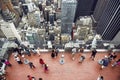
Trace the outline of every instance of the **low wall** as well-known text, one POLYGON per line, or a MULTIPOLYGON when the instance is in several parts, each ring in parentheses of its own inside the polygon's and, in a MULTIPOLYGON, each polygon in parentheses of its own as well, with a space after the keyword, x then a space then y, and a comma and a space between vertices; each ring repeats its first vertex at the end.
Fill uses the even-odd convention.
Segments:
MULTIPOLYGON (((97 52, 102 52, 100 53, 104 52, 102 53, 107 52, 109 51, 106 49, 97 49, 96 48, 97 52)), ((50 49, 40 49, 40 52, 50 52, 52 50, 50 49)), ((65 49, 59 49, 59 52, 71 52, 71 50, 66 51, 65 49)), ((88 53, 86 52, 91 52, 91 50, 89 49, 84 49, 84 52, 88 53)), ((120 49, 113 49, 114 52, 120 52, 120 49)))

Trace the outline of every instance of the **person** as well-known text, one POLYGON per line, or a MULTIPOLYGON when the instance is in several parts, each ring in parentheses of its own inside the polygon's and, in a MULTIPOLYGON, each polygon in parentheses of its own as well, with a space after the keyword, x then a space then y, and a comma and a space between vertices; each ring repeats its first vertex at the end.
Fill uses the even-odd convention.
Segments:
POLYGON ((120 59, 119 59, 113 63, 112 66, 113 67, 117 65, 120 65, 120 59))
POLYGON ((39 62, 43 67, 45 63, 41 57, 39 60, 39 62))
POLYGON ((21 56, 21 52, 19 48, 18 47, 14 48, 14 51, 12 52, 17 53, 21 56))
POLYGON ((15 53, 15 50, 12 54, 14 57, 14 59, 17 55, 18 57, 18 52, 16 51, 15 53))
POLYGON ((84 61, 85 57, 83 54, 81 57, 80 55, 79 63, 82 63, 84 61))
POLYGON ((103 76, 100 75, 97 79, 98 80, 104 80, 103 76))
POLYGON ((21 60, 18 56, 15 56, 15 60, 19 63, 17 64, 23 64, 21 60))
POLYGON ((28 59, 24 58, 23 61, 24 59, 24 64, 29 64, 30 61, 28 59))
POLYGON ((28 80, 32 80, 32 76, 31 75, 27 75, 28 80))
POLYGON ((57 47, 55 50, 55 55, 57 58, 59 51, 59 49, 57 47))
POLYGON ((37 50, 37 54, 40 56, 41 55, 40 52, 40 48, 38 46, 37 50))
POLYGON ((23 52, 21 57, 22 57, 24 60, 25 56, 23 52))
POLYGON ((6 59, 4 63, 8 66, 11 67, 13 65, 6 59))
POLYGON ((109 48, 108 49, 108 56, 110 56, 112 52, 113 49, 109 48))
POLYGON ((102 59, 102 66, 101 67, 102 69, 108 66, 109 62, 110 62, 108 57, 106 55, 104 59, 102 59))
POLYGON ((76 49, 75 46, 72 50, 72 60, 76 59, 75 58, 76 49))
POLYGON ((13 65, 6 59, 1 59, 1 62, 10 67, 13 65))
POLYGON ((74 35, 73 28, 72 26, 71 35, 71 40, 75 39, 74 38, 74 35))
POLYGON ((60 64, 64 64, 65 63, 64 56, 63 54, 60 59, 60 64))
POLYGON ((79 50, 80 53, 83 53, 84 52, 84 48, 82 46, 79 50))
MULTIPOLYGON (((82 61, 83 57, 84 56, 82 56, 84 51, 84 47, 82 47, 78 50, 79 54, 80 57, 82 61)), ((80 63, 80 60, 79 61, 80 63)))
POLYGON ((44 80, 41 78, 39 78, 39 80, 44 80))
POLYGON ((25 46, 25 51, 28 56, 32 56, 31 55, 29 47, 29 44, 26 48, 25 46))
POLYGON ((23 52, 21 58, 24 63, 25 55, 23 52))
POLYGON ((44 72, 46 73, 48 70, 48 65, 46 63, 44 66, 44 72))
POLYGON ((55 54, 54 50, 52 50, 51 57, 54 58, 55 58, 55 54))
POLYGON ((90 59, 91 57, 93 61, 95 57, 97 52, 95 48, 94 50, 93 48, 92 53, 90 59))
POLYGON ((29 65, 31 69, 34 68, 35 68, 35 67, 32 62, 29 62, 29 65))
POLYGON ((36 78, 34 77, 32 77, 32 80, 36 80, 36 78))
POLYGON ((113 53, 109 55, 109 59, 111 60, 115 60, 117 57, 117 55, 114 51, 113 53))
POLYGON ((34 56, 35 54, 36 56, 37 52, 34 48, 31 50, 34 56))
POLYGON ((113 59, 114 61, 117 57, 117 55, 114 51, 113 55, 113 59))

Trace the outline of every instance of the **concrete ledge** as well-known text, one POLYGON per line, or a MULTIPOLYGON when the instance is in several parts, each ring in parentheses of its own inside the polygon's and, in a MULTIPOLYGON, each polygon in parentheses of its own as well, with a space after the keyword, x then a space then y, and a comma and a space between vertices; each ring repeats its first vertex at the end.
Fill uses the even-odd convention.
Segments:
MULTIPOLYGON (((108 52, 108 50, 106 49, 96 49, 98 53, 99 52, 108 52)), ((40 52, 48 52, 52 50, 46 49, 40 49, 40 52)), ((91 50, 89 49, 84 49, 84 52, 91 52, 91 50)), ((114 52, 120 52, 120 49, 113 49, 114 52)), ((65 52, 65 50, 63 49, 59 49, 59 52, 65 52)))
MULTIPOLYGON (((40 52, 48 52, 52 50, 49 49, 40 49, 40 52)), ((65 52, 65 50, 63 49, 59 49, 59 52, 65 52)))
POLYGON ((49 50, 47 49, 41 49, 38 51, 43 52, 49 52, 49 50))

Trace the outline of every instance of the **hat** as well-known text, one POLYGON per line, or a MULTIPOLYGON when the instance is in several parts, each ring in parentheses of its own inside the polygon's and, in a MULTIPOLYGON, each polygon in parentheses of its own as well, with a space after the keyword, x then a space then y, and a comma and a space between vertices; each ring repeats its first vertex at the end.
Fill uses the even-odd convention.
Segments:
POLYGON ((63 57, 64 57, 64 55, 60 56, 63 57))
POLYGON ((106 56, 105 54, 105 58, 108 58, 107 54, 106 56))

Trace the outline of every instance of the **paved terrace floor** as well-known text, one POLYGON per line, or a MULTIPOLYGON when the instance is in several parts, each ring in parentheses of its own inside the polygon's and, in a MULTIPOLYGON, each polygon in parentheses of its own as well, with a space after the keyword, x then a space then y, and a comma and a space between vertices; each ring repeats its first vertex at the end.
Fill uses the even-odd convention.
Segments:
MULTIPOLYGON (((50 52, 48 53, 41 53, 41 56, 35 55, 36 56, 32 55, 31 57, 26 56, 29 60, 33 62, 36 67, 36 69, 31 70, 29 66, 24 64, 20 65, 16 62, 14 61, 13 56, 12 54, 10 57, 10 62, 12 63, 12 67, 7 67, 7 80, 28 80, 27 77, 27 75, 31 75, 33 76, 38 80, 39 77, 43 78, 43 80, 96 80, 99 74, 103 75, 104 76, 104 80, 120 80, 120 66, 112 67, 111 68, 111 64, 106 68, 102 70, 100 69, 100 65, 97 63, 99 59, 103 58, 106 53, 98 53, 96 56, 95 61, 92 61, 90 58, 90 53, 84 53, 86 54, 86 58, 84 62, 81 64, 82 63, 78 63, 79 54, 77 54, 76 53, 75 58, 74 62, 71 58, 71 54, 69 53, 60 53, 58 57, 54 59, 51 59, 50 52), (39 64, 39 58, 43 58, 46 63, 47 63, 49 68, 49 72, 48 73, 44 73, 43 67, 39 64), (65 56, 65 64, 63 65, 59 64, 59 60, 62 54, 66 55, 65 56)), ((120 54, 119 53, 117 58, 120 58, 120 54)))

